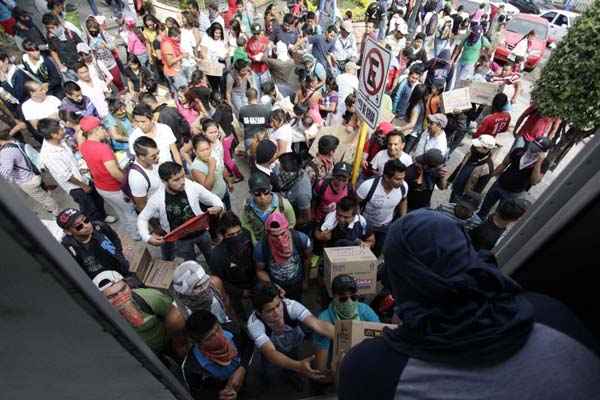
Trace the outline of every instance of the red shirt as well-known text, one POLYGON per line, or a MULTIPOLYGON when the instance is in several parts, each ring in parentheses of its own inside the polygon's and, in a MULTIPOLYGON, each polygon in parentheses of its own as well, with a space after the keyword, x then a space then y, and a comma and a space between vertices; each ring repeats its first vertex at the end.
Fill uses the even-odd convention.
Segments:
POLYGON ((80 152, 86 162, 95 185, 98 189, 112 192, 121 190, 121 183, 112 176, 107 169, 104 164, 106 161, 116 160, 113 151, 109 145, 96 141, 88 140, 80 145, 80 152))
MULTIPOLYGON (((348 194, 348 185, 341 191, 336 193, 329 184, 324 191, 320 199, 319 204, 316 205, 315 216, 315 221, 322 221, 328 213, 336 209, 336 204, 340 202, 342 198, 346 197, 348 194)), ((327 180, 322 180, 315 189, 315 193, 320 193, 322 185, 326 184, 327 180)))
POLYGON ((538 138, 546 136, 549 132, 552 126, 555 121, 555 118, 544 116, 538 111, 532 107, 535 106, 531 106, 523 112, 525 113, 533 111, 527 118, 521 128, 519 132, 527 142, 533 141, 538 138))
POLYGON ((255 57, 260 53, 264 53, 263 54, 262 60, 264 60, 266 56, 265 52, 269 43, 269 39, 265 35, 261 35, 257 37, 253 36, 247 41, 246 46, 246 51, 251 61, 251 66, 252 70, 256 73, 261 74, 267 71, 268 67, 267 63, 263 61, 259 61, 255 61, 255 57))
POLYGON ((473 136, 473 138, 477 138, 484 134, 494 136, 494 137, 498 134, 507 131, 510 123, 511 119, 510 113, 506 112, 498 112, 489 115, 483 119, 477 130, 473 136))

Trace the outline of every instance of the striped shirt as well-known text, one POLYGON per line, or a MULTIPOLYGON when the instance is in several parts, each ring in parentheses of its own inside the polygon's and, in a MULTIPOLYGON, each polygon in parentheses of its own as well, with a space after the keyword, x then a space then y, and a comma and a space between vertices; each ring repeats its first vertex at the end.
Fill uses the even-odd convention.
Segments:
POLYGON ((459 218, 455 215, 455 211, 456 204, 452 203, 446 204, 440 204, 436 210, 441 212, 445 214, 454 220, 458 222, 464 226, 465 230, 469 231, 473 229, 482 223, 482 222, 478 215, 475 213, 469 218, 465 220, 459 218))
POLYGON ((73 189, 77 189, 80 187, 68 181, 72 176, 82 182, 88 183, 88 179, 84 178, 79 170, 79 165, 72 151, 64 141, 58 146, 44 140, 40 153, 40 156, 43 164, 62 189, 68 193, 73 189))
POLYGON ((0 149, 0 176, 1 176, 8 181, 19 185, 30 181, 34 177, 34 173, 30 169, 22 152, 17 147, 3 145, 0 149))

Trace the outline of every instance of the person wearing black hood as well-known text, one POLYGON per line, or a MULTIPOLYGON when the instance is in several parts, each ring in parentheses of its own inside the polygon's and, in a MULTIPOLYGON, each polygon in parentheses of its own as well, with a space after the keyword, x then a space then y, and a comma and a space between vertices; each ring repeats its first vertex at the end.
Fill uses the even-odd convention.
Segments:
POLYGON ((16 22, 15 27, 15 40, 20 48, 24 50, 22 44, 26 39, 38 46, 44 46, 43 50, 47 50, 48 48, 45 37, 40 30, 33 22, 31 15, 26 11, 20 7, 15 7, 12 11, 12 15, 16 22))
POLYGON ((226 291, 230 299, 233 308, 241 320, 246 320, 252 311, 251 296, 257 281, 253 247, 250 234, 246 229, 242 228, 239 218, 232 211, 227 211, 221 216, 217 228, 217 233, 222 237, 222 241, 212 251, 210 261, 211 272, 222 280, 226 291))
POLYGON ((408 212, 421 208, 430 207, 433 190, 436 186, 441 190, 445 190, 447 186, 447 170, 444 164, 444 157, 439 149, 431 149, 414 159, 414 163, 407 167, 405 180, 409 188, 407 198, 407 206, 408 212))
POLYGON ((450 198, 450 203, 454 203, 458 197, 464 193, 471 192, 482 193, 487 184, 492 177, 494 170, 494 165, 492 153, 496 146, 496 141, 494 137, 490 135, 481 135, 480 137, 472 140, 471 146, 470 150, 466 153, 462 161, 452 174, 449 179, 452 184, 452 190, 450 198))
POLYGON ((434 82, 443 82, 445 88, 450 86, 452 78, 451 72, 452 68, 451 57, 451 53, 449 49, 442 49, 438 55, 438 56, 426 62, 424 67, 427 74, 425 83, 430 89, 434 84, 434 82))
POLYGON ((488 261, 475 251, 468 236, 459 223, 444 215, 431 210, 418 210, 397 221, 390 229, 385 246, 385 270, 396 304, 393 317, 403 323, 394 329, 385 329, 382 336, 364 341, 350 350, 343 360, 339 369, 338 399, 343 400, 384 399, 413 399, 484 398, 490 400, 525 399, 555 400, 564 399, 596 399, 600 394, 600 360, 593 352, 595 345, 593 337, 564 305, 543 295, 526 292, 512 280, 504 275, 494 263, 488 261))

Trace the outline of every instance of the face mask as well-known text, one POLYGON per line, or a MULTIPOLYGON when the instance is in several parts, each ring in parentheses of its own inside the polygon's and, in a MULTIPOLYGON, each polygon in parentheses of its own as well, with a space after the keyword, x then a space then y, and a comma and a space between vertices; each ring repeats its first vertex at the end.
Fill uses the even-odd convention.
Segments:
POLYGON ((144 324, 144 319, 143 315, 138 308, 133 302, 131 292, 132 291, 128 289, 124 289, 126 290, 121 291, 118 295, 111 299, 111 303, 120 314, 134 327, 138 327, 144 324))
POLYGON ((332 302, 332 307, 335 312, 337 316, 340 320, 350 320, 358 318, 358 302, 351 299, 347 299, 345 302, 341 302, 336 298, 334 298, 332 302))
POLYGON ((237 235, 229 238, 224 239, 223 242, 231 254, 232 254, 240 258, 247 256, 251 257, 252 248, 251 245, 251 239, 249 233, 243 230, 237 235))
POLYGON ((223 331, 213 335, 208 339, 204 340, 199 349, 211 360, 222 365, 227 365, 237 356, 238 352, 234 344, 227 340, 223 331))
POLYGON ((201 310, 205 310, 210 311, 214 296, 212 291, 209 287, 205 290, 191 296, 178 294, 177 296, 180 301, 188 308, 192 311, 201 310))

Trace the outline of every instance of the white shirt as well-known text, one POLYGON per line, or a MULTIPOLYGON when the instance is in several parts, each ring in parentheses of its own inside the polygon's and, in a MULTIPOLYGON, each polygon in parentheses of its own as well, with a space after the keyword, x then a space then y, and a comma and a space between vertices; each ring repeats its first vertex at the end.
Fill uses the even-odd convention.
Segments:
POLYGON ((89 179, 83 177, 79 169, 79 165, 72 151, 64 141, 58 146, 44 140, 40 152, 40 158, 43 164, 50 173, 60 187, 67 193, 74 189, 79 189, 80 187, 68 181, 72 176, 78 180, 87 184, 89 179))
POLYGON ((273 142, 279 146, 278 140, 284 140, 287 144, 284 152, 292 152, 292 146, 294 131, 289 124, 286 123, 274 131, 270 134, 270 138, 273 142))
POLYGON ((215 40, 207 34, 205 33, 202 38, 201 44, 207 48, 207 53, 208 59, 212 62, 218 62, 218 58, 225 58, 227 54, 227 46, 225 40, 215 40))
POLYGON ((403 37, 399 39, 397 39, 393 33, 392 33, 385 38, 385 44, 390 46, 392 55, 394 58, 398 56, 402 50, 404 50, 406 46, 406 39, 403 37))
POLYGON ((342 115, 346 110, 345 100, 347 96, 358 90, 359 84, 358 78, 355 74, 343 73, 336 77, 336 82, 338 86, 338 96, 337 115, 342 115))
MULTIPOLYGON (((378 175, 382 175, 385 163, 391 159, 388 153, 387 148, 378 152, 371 161, 371 165, 374 171, 378 175)), ((410 166, 413 162, 412 157, 405 152, 401 152, 399 159, 406 167, 410 166)))
MULTIPOLYGON (((266 333, 266 328, 263 322, 256 316, 256 312, 253 312, 248 320, 248 333, 254 342, 256 347, 260 348, 272 340, 270 338, 266 333)), ((291 320, 297 320, 301 322, 311 315, 310 311, 303 305, 295 300, 287 299, 282 299, 285 303, 289 316, 291 320)))
POLYGON ((102 119, 109 115, 109 111, 108 106, 105 95, 105 92, 108 92, 108 88, 105 82, 100 80, 92 78, 92 84, 79 80, 76 82, 80 87, 83 95, 88 97, 97 110, 100 117, 102 119))
POLYGON ((446 136, 445 131, 435 137, 431 137, 427 129, 422 135, 416 147, 414 154, 416 158, 431 149, 439 149, 445 157, 447 155, 448 149, 446 136))
POLYGON ((22 112, 25 120, 30 121, 39 120, 45 118, 51 118, 58 119, 58 115, 59 109, 61 105, 61 101, 57 98, 53 96, 47 95, 43 102, 37 102, 32 99, 31 98, 23 103, 22 108, 22 112))
MULTIPOLYGON (((336 215, 336 211, 330 211, 326 216, 320 229, 322 231, 331 231, 336 228, 338 223, 336 215)), ((366 219, 361 215, 357 214, 352 221, 348 226, 349 229, 353 229, 354 225, 358 222, 363 227, 367 225, 366 219)))
POLYGON ((180 45, 181 51, 185 54, 192 56, 194 55, 194 50, 197 45, 195 36, 192 29, 188 29, 182 28, 181 31, 180 45))
MULTIPOLYGON (((408 192, 408 186, 406 182, 403 182, 404 190, 401 188, 393 189, 387 194, 384 189, 382 179, 380 179, 377 187, 371 198, 364 209, 363 215, 372 227, 378 227, 388 225, 392 220, 394 215, 394 211, 396 207, 406 196, 408 192)), ((362 183, 357 190, 357 194, 360 199, 366 199, 367 196, 374 182, 375 178, 371 178, 362 183)))
POLYGON ((157 190, 163 186, 162 182, 158 174, 158 165, 153 165, 152 169, 145 168, 136 161, 134 163, 146 173, 147 179, 143 176, 141 172, 134 168, 131 168, 128 175, 128 181, 131 193, 134 197, 151 197, 157 190), (150 186, 148 186, 148 181, 150 182, 150 186))
POLYGON ((142 136, 146 136, 151 138, 156 142, 159 153, 159 164, 168 161, 173 161, 170 146, 176 143, 176 138, 169 126, 161 123, 155 123, 153 136, 144 133, 138 128, 134 129, 129 138, 129 149, 131 154, 135 154, 133 147, 136 139, 142 136))

